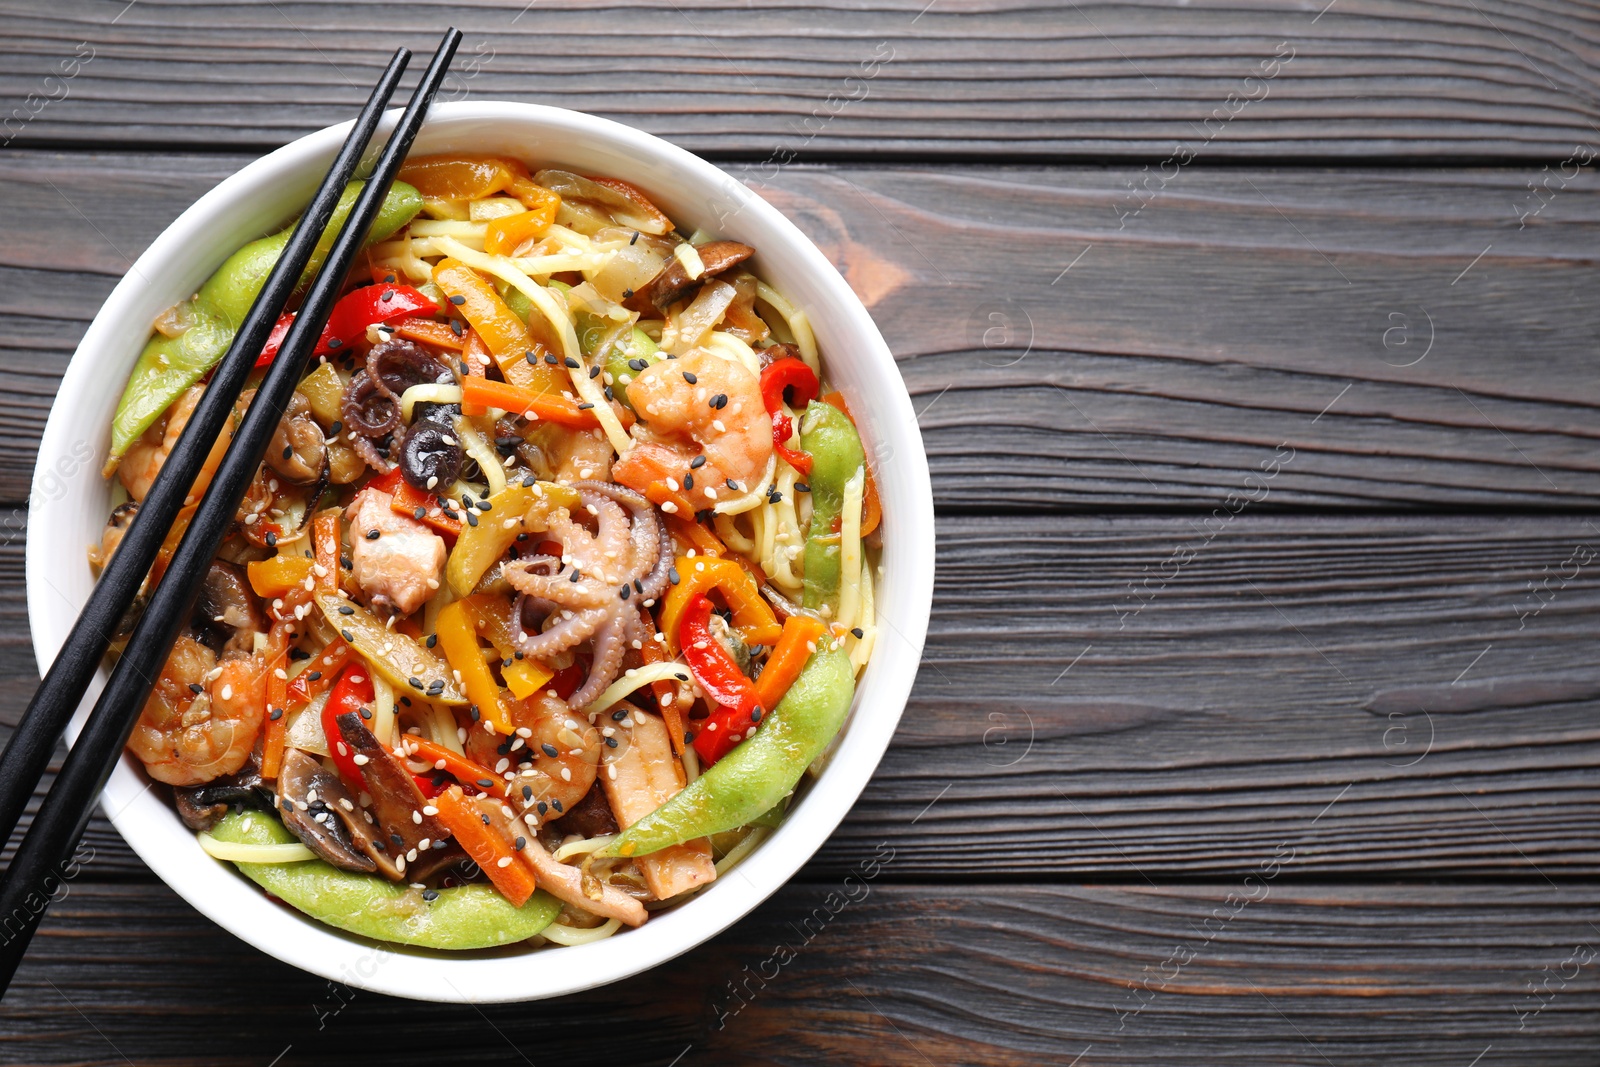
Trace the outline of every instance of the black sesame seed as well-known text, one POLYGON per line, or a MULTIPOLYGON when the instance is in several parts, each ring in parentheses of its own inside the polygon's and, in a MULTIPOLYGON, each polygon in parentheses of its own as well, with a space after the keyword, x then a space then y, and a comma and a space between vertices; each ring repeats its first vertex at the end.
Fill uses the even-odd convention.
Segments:
POLYGON ((580 581, 581 577, 581 572, 575 568, 574 569, 569 580, 572 583, 576 583, 580 581))
POLYGON ((265 536, 266 543, 269 548, 275 548, 277 544, 277 535, 273 532, 269 531, 265 536))
POLYGON ((810 487, 807 483, 801 482, 796 482, 794 487, 797 492, 804 493, 810 493, 810 487))
POLYGON ((355 610, 353 606, 347 605, 340 605, 338 610, 341 615, 348 616, 353 615, 355 610))
POLYGON ((619 722, 628 716, 629 712, 625 709, 620 709, 612 713, 613 720, 619 722))
POLYGON ((601 371, 600 365, 596 364, 589 369, 589 379, 595 379, 600 375, 601 371))
POLYGON ((677 585, 680 581, 680 576, 675 567, 670 567, 668 576, 670 584, 677 585))
POLYGON ((513 654, 513 660, 521 661, 524 657, 524 652, 518 651, 513 654))
POLYGON ((388 274, 384 279, 384 283, 395 283, 397 279, 396 275, 392 274, 388 274))
POLYGON ((420 690, 424 689, 424 685, 419 678, 413 676, 408 678, 408 683, 414 688, 420 690))
POLYGON ((353 561, 347 556, 341 555, 340 562, 342 569, 349 570, 353 568, 353 561))
POLYGON ((514 842, 514 846, 515 850, 520 851, 526 847, 526 838, 523 836, 518 836, 514 842))
POLYGON ((531 800, 533 793, 532 787, 529 785, 524 785, 522 788, 522 796, 525 801, 531 800))
POLYGON ((413 706, 410 696, 401 696, 398 701, 404 706, 408 708, 413 706))
POLYGON ((853 636, 859 640, 864 638, 864 630, 860 627, 853 627, 850 632, 853 636))
POLYGON ((342 421, 336 421, 329 426, 329 433, 334 436, 337 436, 342 430, 342 421))
POLYGON ((692 490, 694 486, 693 473, 686 473, 683 479, 683 488, 686 490, 692 490))
POLYGON ((683 740, 685 745, 691 744, 697 735, 691 731, 686 731, 683 740))
POLYGON ((552 354, 547 353, 544 357, 546 363, 550 365, 559 365, 560 362, 557 357, 552 354))
POLYGON ((394 294, 392 290, 387 290, 380 296, 380 300, 384 302, 388 302, 392 300, 394 294))
POLYGON ((469 511, 465 513, 465 518, 469 526, 474 527, 478 526, 478 521, 476 515, 469 511))
POLYGON ((458 306, 464 305, 466 301, 464 295, 454 295, 449 298, 452 304, 458 306))
POLYGON ((687 371, 683 371, 682 375, 685 381, 692 385, 697 383, 697 377, 693 372, 687 371))
POLYGON ((343 343, 341 339, 337 338, 330 338, 327 343, 327 347, 331 350, 339 348, 343 343))
POLYGON ((428 634, 425 640, 425 644, 429 649, 436 647, 437 638, 437 634, 428 634))
POLYGON ((751 709, 750 718, 752 722, 760 722, 763 710, 758 706, 751 709))
POLYGON ((292 446, 285 446, 282 453, 282 457, 285 461, 292 457, 293 453, 293 449, 292 446))
POLYGON ((632 592, 631 586, 623 585, 620 590, 619 594, 619 598, 624 601, 628 600, 632 592))
POLYGON ((636 243, 640 235, 640 231, 634 231, 630 239, 630 246, 636 243))
POLYGON ((704 454, 698 455, 691 461, 689 465, 691 469, 698 469, 704 465, 706 461, 704 454))
POLYGON ((470 369, 467 363, 463 360, 458 361, 458 368, 461 377, 466 377, 470 375, 470 369))
POLYGON ((613 388, 611 385, 606 385, 603 390, 603 395, 608 402, 615 399, 613 388))
POLYGON ((481 713, 478 705, 473 704, 470 708, 470 717, 473 722, 479 721, 481 713))
POLYGON ((490 788, 494 783, 488 779, 477 779, 476 784, 482 788, 490 788))
POLYGON ((579 410, 589 410, 594 407, 594 403, 585 402, 578 405, 579 410))
POLYGON ((504 756, 509 755, 511 748, 511 742, 509 739, 496 747, 497 754, 504 756))
POLYGON ((365 537, 369 540, 375 540, 379 538, 381 532, 375 528, 367 531, 365 537))
POLYGON ((361 707, 359 710, 361 718, 365 720, 371 720, 373 716, 373 713, 371 709, 366 707, 361 707))
POLYGON ((542 749, 547 756, 554 758, 559 756, 559 750, 553 745, 547 742, 541 745, 542 749))
POLYGON ((648 364, 642 359, 638 358, 628 359, 628 367, 636 372, 644 371, 648 364))
POLYGON ((564 361, 566 367, 570 369, 580 369, 580 363, 575 359, 571 357, 566 357, 564 361))
POLYGON ((427 902, 431 902, 437 899, 439 895, 438 891, 430 888, 422 891, 422 898, 427 902))
POLYGON ((380 839, 374 839, 372 843, 375 848, 382 852, 387 852, 387 843, 380 839))
POLYGON ((270 717, 272 721, 280 720, 284 712, 282 708, 276 708, 276 707, 271 710, 270 717))
POLYGON ((641 582, 637 579, 635 579, 632 584, 636 593, 642 596, 643 592, 641 582))
POLYGON ((490 821, 489 817, 485 814, 480 814, 480 819, 484 825, 490 825, 490 821))
POLYGON ((739 491, 740 489, 739 485, 732 479, 728 478, 725 482, 726 485, 730 490, 739 491))
POLYGON ((618 743, 615 737, 608 737, 604 739, 607 746, 614 749, 618 747, 618 743))
POLYGON ((492 503, 485 499, 477 501, 475 505, 479 511, 488 512, 492 510, 492 503))
POLYGON ((564 811, 562 803, 558 800, 551 800, 551 806, 559 813, 564 811))
POLYGON ((390 840, 394 845, 399 846, 404 845, 404 839, 398 833, 391 833, 390 840))
POLYGON ((414 509, 413 515, 415 519, 420 521, 425 518, 426 510, 423 506, 419 506, 414 509))
POLYGON ((460 319, 450 319, 450 327, 454 335, 458 337, 463 336, 464 332, 464 326, 460 319))
POLYGON ((354 643, 354 635, 347 629, 341 629, 340 632, 342 638, 348 643, 354 643))
POLYGON ((709 400, 709 405, 714 408, 720 410, 725 407, 728 401, 726 394, 718 393, 709 400))
POLYGON ((547 803, 541 800, 537 803, 536 807, 538 812, 541 816, 547 813, 548 809, 547 803))
POLYGON ((312 654, 297 647, 289 648, 288 655, 290 659, 298 662, 303 660, 310 659, 312 654))
POLYGON ((623 296, 625 300, 631 298, 634 294, 634 290, 630 288, 623 290, 623 296))
POLYGON ((306 672, 306 676, 309 681, 319 681, 322 677, 322 672, 315 670, 310 670, 306 672))

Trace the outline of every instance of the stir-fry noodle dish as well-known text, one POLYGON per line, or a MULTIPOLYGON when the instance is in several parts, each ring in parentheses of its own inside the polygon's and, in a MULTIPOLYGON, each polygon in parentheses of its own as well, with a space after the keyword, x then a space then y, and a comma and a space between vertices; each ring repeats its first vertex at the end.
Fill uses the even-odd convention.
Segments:
MULTIPOLYGON (((363 937, 437 949, 588 943, 703 892, 780 825, 801 781, 826 758, 874 643, 878 497, 848 405, 833 391, 805 314, 760 277, 749 245, 679 228, 631 183, 495 157, 448 155, 409 159, 387 199, 127 745, 207 851, 306 916, 363 937)), ((97 569, 116 549, 293 228, 240 247, 193 296, 159 316, 114 416, 108 469, 114 507, 88 562, 97 569)), ((229 442, 230 428, 215 442, 145 586, 158 581, 229 442)), ((360 189, 352 184, 300 285, 303 293, 360 189)), ((293 317, 293 302, 257 360, 257 376, 272 362, 293 317)), ((144 593, 123 621, 123 640, 137 620, 144 593)), ((248 386, 235 407, 234 426, 255 395, 248 386)))

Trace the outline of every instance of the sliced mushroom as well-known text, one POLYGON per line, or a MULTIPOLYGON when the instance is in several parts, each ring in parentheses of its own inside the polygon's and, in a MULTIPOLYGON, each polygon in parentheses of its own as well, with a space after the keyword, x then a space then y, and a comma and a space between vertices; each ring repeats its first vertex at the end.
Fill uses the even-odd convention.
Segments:
POLYGON ((376 834, 359 813, 355 800, 338 776, 326 770, 317 759, 297 748, 286 749, 278 781, 277 802, 282 821, 305 845, 323 859, 340 869, 370 873, 377 870, 378 864, 360 839, 372 840, 376 834))
POLYGON ((747 260, 756 250, 751 246, 735 241, 717 240, 694 246, 701 259, 704 268, 698 277, 692 279, 680 259, 675 256, 667 260, 664 268, 645 289, 635 294, 636 298, 641 296, 663 313, 672 305, 689 296, 708 280, 747 260))
POLYGON ((201 589, 192 618, 200 641, 219 654, 230 651, 253 652, 255 633, 268 631, 268 623, 246 579, 243 569, 235 564, 215 559, 211 564, 201 589))
POLYGON ((461 852, 449 838, 449 833, 437 816, 423 813, 429 804, 404 766, 382 746, 354 711, 338 716, 335 721, 341 738, 351 749, 361 769, 370 803, 363 810, 373 818, 377 832, 374 858, 379 872, 396 881, 418 882, 461 858, 461 852))
POLYGON ((197 832, 210 829, 234 803, 268 803, 271 795, 260 775, 260 762, 253 754, 250 761, 235 774, 222 777, 199 786, 174 789, 174 797, 178 813, 186 826, 197 832))
POLYGON ((570 808, 564 816, 548 824, 549 828, 558 831, 562 838, 571 833, 586 839, 618 833, 618 825, 611 806, 598 781, 584 796, 582 800, 570 808))
POLYGON ((314 419, 308 399, 297 390, 293 395, 269 445, 265 458, 268 465, 279 474, 295 485, 311 485, 326 477, 329 460, 326 440, 321 427, 314 419))
POLYGON ((612 179, 596 180, 563 170, 547 169, 536 172, 536 182, 561 196, 564 206, 586 205, 597 210, 595 221, 602 225, 622 225, 653 235, 665 234, 671 230, 671 221, 640 191, 627 183, 612 179))
MULTIPOLYGON (((110 560, 137 514, 140 506, 137 502, 129 501, 118 506, 110 515, 100 543, 89 550, 89 560, 96 573, 102 571, 110 560)), ((121 641, 129 637, 140 618, 148 600, 148 575, 136 595, 120 618, 112 635, 113 641, 121 641)))

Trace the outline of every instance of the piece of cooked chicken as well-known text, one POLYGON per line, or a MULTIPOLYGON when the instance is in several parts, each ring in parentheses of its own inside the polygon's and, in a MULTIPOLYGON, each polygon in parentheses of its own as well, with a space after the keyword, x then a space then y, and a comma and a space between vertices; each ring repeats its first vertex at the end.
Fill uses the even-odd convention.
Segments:
POLYGON ((400 615, 411 614, 437 592, 446 556, 445 541, 422 522, 393 511, 391 495, 369 487, 360 492, 345 511, 349 523, 353 576, 374 608, 388 607, 400 615))

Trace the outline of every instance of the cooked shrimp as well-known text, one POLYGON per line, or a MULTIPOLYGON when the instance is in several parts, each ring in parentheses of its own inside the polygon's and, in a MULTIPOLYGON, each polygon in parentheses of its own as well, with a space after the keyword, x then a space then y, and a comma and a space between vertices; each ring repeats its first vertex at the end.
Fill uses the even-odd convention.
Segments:
POLYGON ((143 763, 151 778, 177 786, 199 785, 240 770, 248 759, 262 727, 266 700, 266 667, 256 656, 229 652, 219 663, 214 652, 189 636, 178 638, 128 742, 128 747, 143 763))
POLYGON ((446 556, 444 541, 423 523, 391 510, 392 495, 370 488, 361 491, 347 510, 354 577, 374 607, 387 606, 400 615, 411 614, 437 592, 446 556))
POLYGON ((478 727, 469 732, 466 747, 468 756, 502 774, 526 755, 532 755, 532 766, 522 765, 510 781, 515 808, 536 823, 555 819, 580 802, 596 780, 603 739, 594 726, 546 689, 524 700, 509 702, 515 734, 509 738, 478 727))
MULTIPOLYGON (((167 458, 171 453, 205 390, 205 385, 195 385, 175 400, 164 416, 156 421, 127 451, 117 468, 119 479, 135 501, 143 501, 167 458)), ((186 505, 195 503, 204 492, 226 452, 232 429, 225 429, 217 438, 185 500, 186 505)))
POLYGON ((611 474, 615 480, 644 492, 660 468, 679 470, 679 483, 697 454, 704 456, 705 464, 691 473, 693 487, 684 493, 699 506, 713 507, 719 495, 747 493, 762 479, 772 451, 771 421, 764 409, 757 377, 741 364, 702 350, 694 350, 677 359, 658 362, 645 369, 627 386, 628 397, 641 419, 632 430, 636 446, 616 463, 611 474))

